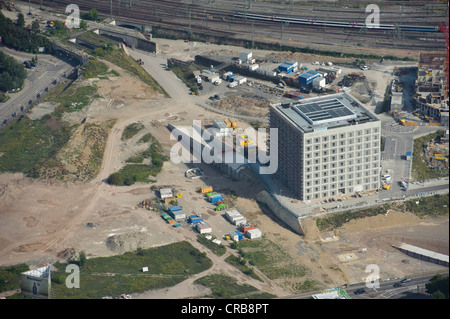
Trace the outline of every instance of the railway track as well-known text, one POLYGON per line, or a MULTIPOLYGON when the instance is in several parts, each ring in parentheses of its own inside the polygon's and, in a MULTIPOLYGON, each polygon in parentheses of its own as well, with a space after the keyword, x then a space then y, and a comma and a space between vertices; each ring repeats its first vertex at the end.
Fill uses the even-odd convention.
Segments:
MULTIPOLYGON (((365 21, 365 9, 343 9, 339 8, 339 12, 332 12, 330 7, 309 7, 300 14, 293 14, 285 10, 289 7, 265 2, 254 2, 251 9, 244 8, 243 2, 235 0, 210 1, 206 0, 167 0, 163 1, 149 0, 113 0, 112 4, 107 0, 42 0, 44 5, 51 7, 62 12, 68 4, 75 3, 85 12, 95 7, 101 16, 108 16, 112 13, 113 17, 126 21, 170 28, 200 33, 257 40, 263 38, 271 38, 278 41, 289 40, 314 44, 333 45, 360 45, 368 47, 373 46, 387 48, 423 50, 436 50, 445 48, 445 44, 441 39, 441 34, 436 28, 438 21, 442 20, 440 11, 436 10, 429 25, 413 22, 420 17, 420 7, 417 1, 408 7, 408 13, 404 15, 399 23, 397 8, 392 6, 386 7, 382 20, 382 28, 377 30, 361 28, 359 21, 365 21), (257 12, 269 11, 271 8, 271 14, 266 16, 257 12), (286 18, 276 20, 268 18, 274 16, 286 18), (396 21, 393 16, 398 16, 396 21), (240 16, 236 15, 239 11, 240 16), (425 36, 428 40, 424 41, 425 36)), ((41 0, 30 0, 37 5, 41 0)))

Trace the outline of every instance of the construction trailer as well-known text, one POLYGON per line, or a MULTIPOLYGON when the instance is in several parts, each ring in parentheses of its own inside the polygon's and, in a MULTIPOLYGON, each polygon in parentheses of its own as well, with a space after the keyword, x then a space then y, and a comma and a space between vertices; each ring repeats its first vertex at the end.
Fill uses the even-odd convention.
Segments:
POLYGON ((246 62, 252 59, 252 52, 248 51, 241 51, 239 57, 242 63, 246 62))
POLYGON ((241 224, 239 228, 240 232, 242 232, 245 236, 245 234, 248 230, 255 229, 255 226, 254 225, 244 224, 242 226, 241 224))
POLYGON ((160 196, 160 198, 163 199, 167 198, 171 198, 173 197, 173 193, 171 188, 162 188, 159 190, 160 196))
POLYGON ((203 222, 203 218, 197 215, 192 215, 188 217, 189 221, 192 225, 196 225, 201 222, 203 222))
POLYGON ((233 220, 233 224, 237 226, 239 226, 247 224, 247 220, 242 216, 240 217, 234 218, 233 220))
POLYGON ((298 78, 299 84, 303 86, 307 86, 311 84, 314 79, 320 76, 320 73, 316 71, 312 70, 311 70, 301 74, 298 78))
POLYGON ((171 215, 176 221, 183 220, 186 218, 186 214, 181 210, 182 211, 175 211, 170 213, 171 215))
POLYGON ((222 195, 218 194, 217 195, 209 196, 208 199, 209 199, 211 203, 215 204, 216 202, 221 201, 223 202, 223 198, 222 195))
POLYGON ((210 233, 212 232, 212 230, 211 226, 207 223, 203 221, 198 223, 197 222, 196 227, 197 231, 201 234, 210 233))
POLYGON ((236 76, 238 77, 234 78, 234 80, 238 85, 242 85, 243 83, 247 82, 247 78, 242 76, 236 76))
POLYGON ((168 208, 170 214, 171 213, 172 213, 176 211, 182 211, 182 207, 180 206, 172 206, 168 208))
POLYGON ((312 86, 315 90, 319 90, 325 87, 326 83, 326 81, 324 77, 320 76, 312 80, 312 86))
POLYGON ((236 230, 237 231, 233 231, 229 233, 229 235, 230 239, 235 241, 239 241, 243 239, 243 234, 240 232, 236 230))
POLYGON ((233 76, 233 72, 229 71, 227 72, 222 75, 222 79, 228 81, 228 79, 232 74, 233 76))
POLYGON ((242 215, 235 209, 231 210, 230 210, 226 212, 225 213, 225 217, 231 222, 233 222, 234 217, 235 218, 242 217, 242 215))
POLYGON ((298 62, 285 62, 279 66, 278 67, 279 72, 283 72, 287 74, 291 73, 292 72, 296 72, 298 69, 298 62))
POLYGON ((262 237, 262 232, 257 228, 253 228, 255 229, 251 229, 247 231, 246 231, 245 235, 250 239, 254 239, 262 237))

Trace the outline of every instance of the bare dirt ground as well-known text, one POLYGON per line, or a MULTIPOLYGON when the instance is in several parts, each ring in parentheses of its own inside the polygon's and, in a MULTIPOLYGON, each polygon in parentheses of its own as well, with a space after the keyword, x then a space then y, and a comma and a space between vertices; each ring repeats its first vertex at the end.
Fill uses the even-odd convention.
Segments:
MULTIPOLYGON (((234 205, 271 240, 281 245, 299 265, 309 268, 308 275, 292 281, 316 280, 320 287, 332 287, 338 284, 360 282, 365 275, 365 266, 370 263, 379 263, 385 276, 403 275, 438 270, 439 266, 414 260, 405 263, 406 256, 389 246, 400 240, 431 249, 448 252, 448 218, 432 220, 420 220, 410 214, 392 212, 385 216, 351 222, 333 233, 320 234, 313 219, 305 221, 305 237, 299 236, 259 207, 254 198, 264 188, 257 180, 233 181, 218 170, 205 164, 194 165, 166 162, 155 184, 137 184, 125 187, 114 187, 105 183, 104 179, 124 165, 124 160, 140 149, 136 141, 146 133, 151 132, 167 150, 175 141, 170 140, 166 124, 192 125, 192 119, 211 119, 217 116, 195 104, 195 99, 187 96, 188 88, 172 79, 174 96, 170 99, 163 98, 138 80, 115 66, 107 64, 119 72, 120 76, 96 82, 102 96, 80 112, 65 114, 64 119, 75 124, 87 117, 87 123, 104 122, 111 119, 116 119, 106 142, 103 160, 97 176, 88 183, 27 179, 20 174, 0 173, 0 265, 10 265, 25 262, 34 267, 57 261, 67 249, 85 250, 88 257, 109 256, 140 247, 144 248, 162 245, 185 239, 209 256, 215 262, 212 268, 172 288, 152 291, 132 297, 137 298, 179 298, 204 296, 208 290, 192 284, 195 279, 210 273, 225 273, 266 292, 282 297, 295 292, 286 279, 271 281, 258 272, 265 282, 253 280, 222 260, 233 251, 229 250, 225 256, 218 257, 197 242, 195 232, 186 227, 174 228, 165 223, 158 215, 135 206, 143 200, 155 198, 155 194, 148 187, 152 185, 171 185, 185 195, 179 202, 189 212, 200 212, 214 227, 214 235, 220 238, 235 227, 224 220, 223 216, 212 211, 213 206, 194 190, 206 184, 224 192, 234 190, 238 196, 234 205), (122 130, 129 124, 139 121, 146 127, 129 141, 121 141, 122 130), (191 180, 184 178, 184 171, 194 166, 200 167, 206 175, 203 179, 191 180), (367 248, 365 253, 358 252, 363 248, 367 248)), ((160 46, 165 51, 163 57, 172 52, 172 56, 180 58, 188 47, 194 55, 214 49, 205 45, 197 51, 191 42, 161 40, 160 46)), ((242 49, 229 47, 236 53, 242 49)), ((70 142, 76 142, 76 135, 70 142)), ((238 123, 242 127, 248 123, 238 123)))

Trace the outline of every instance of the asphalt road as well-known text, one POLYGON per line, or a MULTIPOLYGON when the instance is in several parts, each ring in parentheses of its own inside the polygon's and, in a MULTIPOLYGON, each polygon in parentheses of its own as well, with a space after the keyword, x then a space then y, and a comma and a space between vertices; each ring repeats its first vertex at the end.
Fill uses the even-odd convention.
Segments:
MULTIPOLYGON (((35 68, 26 69, 28 74, 23 89, 17 93, 8 93, 10 99, 6 102, 0 104, 0 128, 5 127, 5 121, 9 121, 15 117, 17 117, 33 104, 65 76, 70 74, 75 65, 69 60, 65 61, 50 55, 38 55, 38 62, 35 68)), ((26 60, 31 60, 35 55, 27 53, 15 51, 5 47, 0 47, 0 50, 15 58, 18 62, 22 63, 26 60)))
MULTIPOLYGON (((352 299, 397 299, 406 298, 413 293, 425 293, 425 286, 434 275, 427 274, 422 276, 414 277, 410 277, 411 280, 402 284, 398 287, 394 287, 394 283, 400 282, 403 278, 392 279, 379 281, 379 287, 375 288, 368 288, 363 282, 359 285, 352 285, 352 287, 344 287, 345 290, 352 299), (365 293, 359 294, 353 293, 361 288, 365 289, 365 293)), ((310 299, 312 295, 320 293, 320 291, 315 292, 311 292, 289 296, 285 299, 310 299)), ((445 272, 441 274, 448 277, 448 272, 445 272)))

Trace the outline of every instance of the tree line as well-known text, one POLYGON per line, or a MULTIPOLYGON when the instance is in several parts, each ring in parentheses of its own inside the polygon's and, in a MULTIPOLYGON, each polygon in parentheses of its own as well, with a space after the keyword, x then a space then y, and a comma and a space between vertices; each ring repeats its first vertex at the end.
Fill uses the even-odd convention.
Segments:
POLYGON ((23 87, 24 81, 27 76, 27 73, 25 69, 24 65, 18 62, 12 57, 0 51, 0 91, 6 92, 11 90, 23 87))
POLYGON ((0 12, 0 34, 2 43, 16 50, 33 53, 38 53, 40 47, 45 47, 45 53, 52 53, 52 43, 44 36, 39 34, 39 24, 34 22, 30 30, 24 27, 24 22, 23 15, 18 17, 17 22, 14 22, 10 19, 4 16, 2 12, 0 12))

